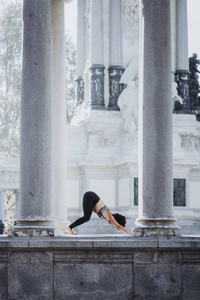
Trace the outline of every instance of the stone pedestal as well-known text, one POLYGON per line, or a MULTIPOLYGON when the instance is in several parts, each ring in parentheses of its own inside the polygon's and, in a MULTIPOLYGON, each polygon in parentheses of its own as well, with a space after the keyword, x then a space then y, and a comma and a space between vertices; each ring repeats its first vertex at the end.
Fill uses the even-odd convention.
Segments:
POLYGON ((173 197, 172 152, 172 110, 171 91, 171 54, 170 31, 170 0, 162 2, 158 0, 143 0, 141 11, 142 24, 141 49, 141 61, 139 113, 139 133, 138 138, 139 148, 138 153, 139 175, 139 214, 134 231, 134 235, 149 236, 167 236, 179 234, 179 228, 176 224, 172 211, 173 205, 172 201, 173 197), (150 78, 154 78, 153 82, 150 78))

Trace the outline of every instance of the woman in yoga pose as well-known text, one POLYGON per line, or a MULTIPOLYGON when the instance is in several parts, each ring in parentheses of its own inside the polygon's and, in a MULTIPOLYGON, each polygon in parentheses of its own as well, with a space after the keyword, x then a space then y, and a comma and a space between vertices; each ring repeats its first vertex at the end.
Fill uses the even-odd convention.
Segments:
POLYGON ((83 208, 84 216, 78 219, 74 222, 68 227, 66 228, 65 233, 72 235, 76 235, 76 234, 73 230, 73 228, 82 224, 89 221, 91 217, 93 210, 99 217, 99 218, 107 220, 110 226, 114 226, 117 230, 122 231, 131 235, 132 235, 132 232, 125 228, 126 221, 125 217, 117 213, 113 214, 110 213, 110 211, 104 203, 97 194, 91 191, 89 191, 84 194, 83 199, 83 208))

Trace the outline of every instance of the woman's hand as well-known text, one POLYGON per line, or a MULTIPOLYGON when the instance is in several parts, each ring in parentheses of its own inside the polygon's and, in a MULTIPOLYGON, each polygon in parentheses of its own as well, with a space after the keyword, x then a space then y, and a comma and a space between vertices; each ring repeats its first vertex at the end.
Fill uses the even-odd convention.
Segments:
POLYGON ((108 220, 108 224, 111 226, 114 226, 115 227, 117 231, 122 231, 131 235, 133 235, 133 233, 118 223, 110 212, 111 211, 106 210, 103 212, 103 216, 108 220))

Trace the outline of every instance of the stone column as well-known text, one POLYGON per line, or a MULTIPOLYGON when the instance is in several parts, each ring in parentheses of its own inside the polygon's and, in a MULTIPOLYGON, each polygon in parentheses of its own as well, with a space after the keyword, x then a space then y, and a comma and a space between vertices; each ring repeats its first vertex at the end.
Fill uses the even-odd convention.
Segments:
POLYGON ((1 219, 4 224, 5 221, 5 191, 0 191, 0 221, 1 219))
POLYGON ((91 0, 91 34, 90 49, 90 53, 91 67, 89 68, 90 74, 90 101, 91 109, 95 109, 100 110, 105 108, 104 97, 104 70, 105 68, 103 64, 103 17, 102 0, 91 0))
POLYGON ((66 144, 67 142, 66 107, 65 72, 65 29, 64 0, 51 0, 51 32, 52 54, 52 58, 51 62, 52 66, 52 175, 53 179, 52 190, 52 208, 53 216, 57 222, 61 227, 66 226, 67 218, 67 154, 66 156, 67 148, 66 144))
POLYGON ((19 218, 20 214, 20 205, 19 194, 19 190, 15 190, 13 191, 15 195, 15 221, 19 218))
POLYGON ((146 236, 162 236, 175 235, 179 234, 179 229, 173 216, 173 185, 172 162, 173 157, 172 152, 172 112, 171 89, 171 53, 170 30, 170 0, 161 1, 159 0, 143 0, 141 3, 141 47, 140 52, 141 56, 140 77, 139 121, 139 149, 138 153, 139 175, 139 216, 136 221, 136 225, 133 231, 135 235, 146 236))
POLYGON ((118 98, 121 93, 123 89, 123 84, 120 84, 119 82, 124 69, 123 70, 123 66, 122 39, 122 7, 121 0, 110 0, 110 35, 109 37, 110 45, 109 60, 110 66, 108 70, 109 74, 109 110, 120 110, 117 104, 118 98))
POLYGON ((176 64, 175 81, 177 82, 177 86, 178 94, 183 99, 183 103, 179 109, 180 109, 182 113, 185 113, 190 112, 191 107, 190 106, 189 86, 190 80, 189 64, 188 53, 188 39, 187 16, 187 0, 176 0, 176 64))
POLYGON ((77 42, 76 63, 76 81, 75 79, 76 85, 76 96, 77 106, 81 104, 84 100, 84 86, 83 75, 86 57, 86 44, 85 46, 86 40, 86 31, 85 22, 86 4, 86 0, 78 0, 77 3, 77 42))
POLYGON ((18 225, 14 227, 13 232, 16 235, 54 235, 54 227, 52 224, 52 186, 52 173, 52 117, 51 94, 51 29, 50 0, 24 0, 23 16, 24 24, 22 74, 21 116, 21 138, 20 142, 21 146, 20 165, 20 215, 17 221, 18 225))

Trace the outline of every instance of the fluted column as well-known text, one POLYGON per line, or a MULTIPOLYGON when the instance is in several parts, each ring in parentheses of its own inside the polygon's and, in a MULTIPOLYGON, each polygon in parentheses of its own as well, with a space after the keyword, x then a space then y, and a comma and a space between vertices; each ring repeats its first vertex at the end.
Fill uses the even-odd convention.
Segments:
POLYGON ((90 74, 90 101, 91 109, 100 109, 100 110, 105 108, 104 97, 104 70, 105 68, 103 64, 103 15, 102 0, 91 0, 91 32, 90 51, 90 55, 91 67, 89 68, 90 74))
POLYGON ((75 79, 76 85, 76 90, 75 88, 76 94, 76 98, 77 106, 81 104, 84 100, 84 86, 83 75, 86 57, 85 58, 86 48, 86 44, 85 46, 86 40, 86 27, 85 22, 86 4, 86 0, 78 0, 77 3, 77 37, 76 66, 76 81, 75 79))
POLYGON ((179 229, 173 216, 173 196, 172 151, 172 112, 171 89, 171 59, 170 24, 170 0, 161 1, 159 0, 141 0, 141 40, 140 59, 141 63, 140 70, 140 88, 139 111, 139 149, 138 153, 139 175, 139 216, 133 231, 135 235, 146 236, 167 236, 179 234, 179 229))
POLYGON ((123 72, 123 66, 122 39, 122 5, 121 0, 110 0, 110 32, 109 39, 110 43, 109 62, 110 65, 108 70, 109 72, 109 106, 110 110, 120 110, 117 104, 118 98, 121 93, 123 89, 123 85, 119 83, 121 76, 123 72))
POLYGON ((52 189, 52 207, 53 217, 60 226, 66 226, 67 218, 67 155, 66 157, 67 149, 66 142, 67 144, 66 109, 65 72, 65 25, 64 4, 64 0, 51 0, 51 32, 52 54, 52 58, 51 62, 52 66, 52 176, 53 180, 52 189))
POLYGON ((176 0, 176 65, 175 80, 177 83, 177 88, 179 96, 183 99, 183 104, 182 102, 181 109, 182 113, 186 113, 190 111, 191 106, 190 105, 189 87, 190 79, 189 65, 188 52, 188 39, 187 16, 187 0, 176 0))
POLYGON ((18 225, 14 227, 14 235, 24 234, 31 235, 52 235, 54 231, 54 227, 52 224, 52 145, 52 127, 51 84, 51 27, 50 4, 50 0, 24 0, 23 14, 24 28, 23 35, 22 82, 21 111, 21 126, 20 143, 21 147, 20 164, 20 215, 17 221, 18 225))

